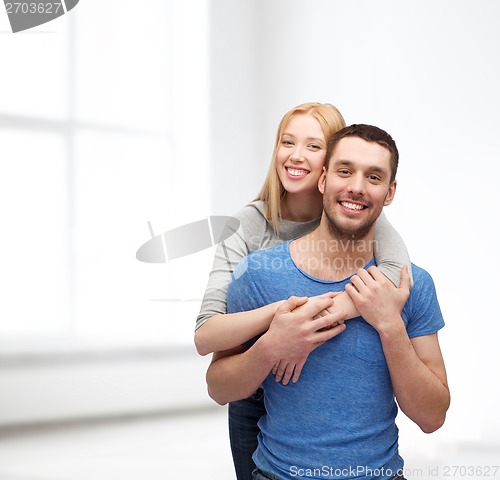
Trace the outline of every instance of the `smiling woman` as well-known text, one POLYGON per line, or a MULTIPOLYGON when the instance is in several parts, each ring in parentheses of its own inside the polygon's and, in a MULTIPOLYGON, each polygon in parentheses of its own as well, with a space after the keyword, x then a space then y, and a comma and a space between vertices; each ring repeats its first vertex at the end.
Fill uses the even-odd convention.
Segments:
POLYGON ((276 167, 279 178, 283 187, 288 193, 283 200, 281 205, 283 218, 293 221, 308 221, 311 217, 311 212, 316 212, 317 217, 321 211, 321 197, 318 193, 317 185, 323 170, 327 141, 318 120, 310 114, 295 114, 289 121, 282 135, 276 156, 276 167))

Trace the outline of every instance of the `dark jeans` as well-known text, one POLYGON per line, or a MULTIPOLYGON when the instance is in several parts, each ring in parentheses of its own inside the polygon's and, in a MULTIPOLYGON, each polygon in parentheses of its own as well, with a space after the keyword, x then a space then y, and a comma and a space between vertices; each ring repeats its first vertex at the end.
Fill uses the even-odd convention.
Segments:
POLYGON ((260 388, 255 394, 246 399, 230 403, 228 409, 230 442, 237 480, 252 480, 252 472, 256 467, 252 459, 252 456, 257 447, 258 443, 257 436, 260 431, 257 423, 266 412, 263 399, 263 392, 260 388))

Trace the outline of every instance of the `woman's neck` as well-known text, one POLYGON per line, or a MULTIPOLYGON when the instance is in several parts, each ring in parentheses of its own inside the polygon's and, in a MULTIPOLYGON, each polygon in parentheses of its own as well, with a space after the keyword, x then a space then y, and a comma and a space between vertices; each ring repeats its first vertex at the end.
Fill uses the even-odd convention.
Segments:
POLYGON ((287 193, 282 201, 281 208, 281 218, 285 220, 300 222, 307 222, 319 218, 321 215, 323 206, 321 193, 318 191, 316 192, 306 192, 291 194, 292 193, 287 193))

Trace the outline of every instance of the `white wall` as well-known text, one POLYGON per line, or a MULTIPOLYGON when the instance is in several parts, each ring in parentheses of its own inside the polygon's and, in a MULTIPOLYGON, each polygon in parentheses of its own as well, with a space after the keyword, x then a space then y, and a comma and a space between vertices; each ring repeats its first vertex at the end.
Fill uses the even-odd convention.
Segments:
MULTIPOLYGON (((371 123, 386 129, 396 139, 401 153, 398 194, 386 213, 405 238, 413 260, 433 274, 447 326, 440 335, 452 392, 452 404, 445 429, 431 438, 441 441, 500 441, 500 417, 495 414, 499 393, 498 368, 500 357, 497 346, 499 316, 496 300, 496 288, 499 284, 494 273, 499 228, 498 189, 500 146, 498 141, 500 101, 500 34, 498 28, 500 4, 494 0, 402 2, 398 0, 357 0, 348 2, 332 0, 253 0, 234 3, 214 0, 212 4, 212 94, 212 137, 213 205, 224 212, 237 210, 258 192, 270 159, 277 125, 284 112, 297 104, 307 101, 333 102, 343 113, 348 123, 371 123)), ((402 426, 421 439, 411 426, 402 426)))
MULTIPOLYGON (((499 102, 499 3, 495 0, 451 0, 408 2, 397 0, 238 0, 212 0, 207 13, 203 2, 175 2, 177 12, 183 16, 209 16, 210 41, 206 60, 202 48, 193 46, 190 54, 172 58, 175 71, 170 81, 181 82, 179 72, 189 67, 191 78, 203 76, 205 60, 209 67, 209 111, 194 101, 188 108, 181 97, 172 99, 178 126, 183 132, 177 145, 184 161, 174 167, 179 176, 168 180, 179 198, 178 205, 165 206, 165 225, 158 225, 161 212, 154 218, 140 217, 138 238, 147 237, 146 222, 150 218, 160 231, 209 214, 233 213, 256 195, 267 171, 277 125, 284 112, 299 103, 315 100, 337 104, 348 122, 375 123, 394 135, 401 152, 398 195, 387 213, 404 237, 414 260, 433 274, 447 325, 441 336, 452 392, 452 405, 446 427, 431 437, 423 436, 401 420, 403 434, 414 439, 418 448, 430 445, 433 452, 446 441, 500 443, 500 417, 495 414, 500 387, 497 379, 499 360, 496 291, 498 284, 494 272, 499 216, 497 210, 500 149, 497 139, 499 102), (209 115, 211 138, 197 137, 197 122, 209 115), (211 190, 194 187, 185 172, 205 179, 211 190), (199 163, 209 151, 209 166, 199 163)), ((2 396, 3 423, 40 418, 65 413, 44 396, 45 413, 35 409, 38 382, 47 372, 43 369, 31 372, 3 364, 0 374, 1 391, 22 392, 23 403, 16 403, 20 397, 2 396), (26 410, 14 410, 18 404, 26 410)), ((12 51, 14 42, 23 42, 25 55, 35 55, 32 40, 44 45, 51 38, 51 54, 59 52, 59 38, 40 35, 9 37, 3 34, 2 44, 12 51)), ((96 25, 90 26, 91 2, 83 2, 70 14, 80 19, 79 27, 89 38, 94 36, 96 25)), ((6 91, 16 92, 14 104, 24 95, 18 59, 12 58, 6 91)), ((100 405, 98 388, 89 414, 110 413, 112 393, 103 394, 100 405)), ((117 38, 110 53, 131 63, 130 51, 117 38)), ((148 407, 149 395, 137 394, 126 408, 136 411, 148 407)), ((145 392, 164 374, 161 366, 149 369, 152 377, 143 379, 145 392)), ((182 41, 188 43, 206 27, 194 21, 192 31, 186 31, 182 41)), ((205 359, 193 363, 193 371, 202 383, 205 359)), ((105 237, 95 222, 89 223, 88 234, 105 237)), ((63 384, 56 373, 73 373, 65 367, 54 374, 51 385, 63 384)), ((207 402, 204 385, 199 385, 197 401, 207 402)), ((141 118, 133 103, 127 105, 133 119, 141 118)), ((174 376, 168 386, 173 390, 183 378, 174 376)), ((128 361, 113 365, 125 375, 128 361)), ((192 101, 205 89, 196 84, 192 101)), ((82 378, 93 380, 89 370, 81 369, 82 378)), ((112 184, 110 198, 121 192, 112 184)), ((103 209, 113 205, 103 197, 103 209)), ((97 77, 102 73, 97 67, 91 74, 97 77)), ((9 129, 2 132, 12 140, 9 129)), ((169 392, 163 388, 158 399, 169 392)), ((0 118, 2 126, 11 120, 0 118)), ((179 264, 179 270, 193 271, 179 264)), ((135 369, 136 379, 143 371, 135 369)))

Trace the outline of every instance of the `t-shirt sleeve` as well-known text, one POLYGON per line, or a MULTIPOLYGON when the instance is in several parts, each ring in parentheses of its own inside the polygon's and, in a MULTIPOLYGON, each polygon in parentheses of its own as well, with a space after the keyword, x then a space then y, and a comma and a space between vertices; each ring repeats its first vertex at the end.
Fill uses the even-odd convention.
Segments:
POLYGON ((214 315, 227 313, 227 292, 228 286, 232 279, 232 274, 235 268, 244 257, 259 247, 259 240, 263 237, 266 226, 266 220, 255 207, 249 205, 234 216, 241 222, 238 230, 226 240, 217 245, 214 261, 196 323, 196 329, 214 315))
POLYGON ((252 265, 255 254, 246 257, 240 262, 234 271, 233 280, 229 286, 227 294, 227 309, 228 313, 233 313, 252 310, 259 307, 258 300, 261 296, 254 281, 252 274, 252 265))
POLYGON ((404 241, 400 235, 387 219, 383 211, 375 223, 374 254, 378 268, 397 286, 399 286, 402 266, 407 264, 411 280, 411 285, 413 286, 412 270, 410 258, 404 241))
POLYGON ((432 278, 429 273, 422 269, 415 267, 413 268, 415 285, 411 292, 410 297, 403 311, 407 315, 408 321, 407 326, 407 330, 409 338, 433 334, 442 328, 445 324, 438 301, 435 286, 432 278))

